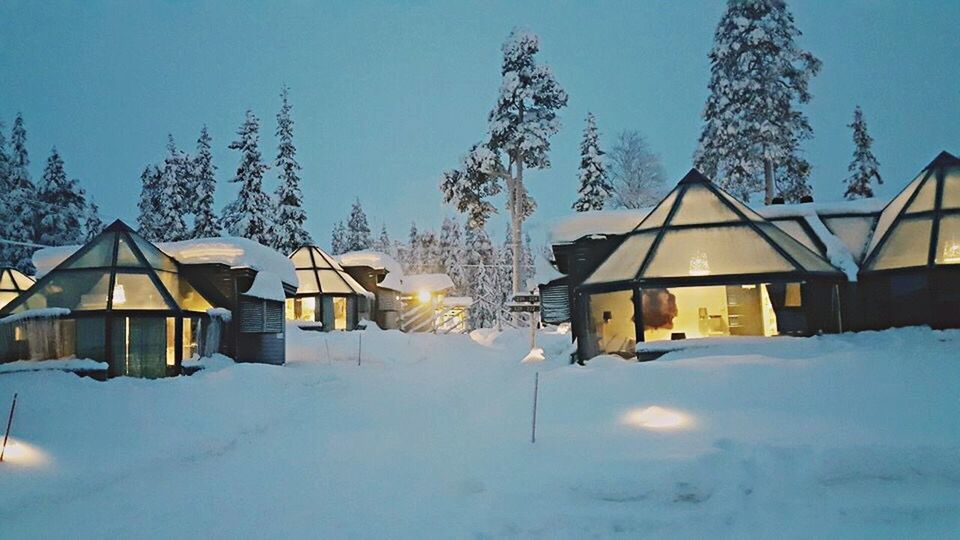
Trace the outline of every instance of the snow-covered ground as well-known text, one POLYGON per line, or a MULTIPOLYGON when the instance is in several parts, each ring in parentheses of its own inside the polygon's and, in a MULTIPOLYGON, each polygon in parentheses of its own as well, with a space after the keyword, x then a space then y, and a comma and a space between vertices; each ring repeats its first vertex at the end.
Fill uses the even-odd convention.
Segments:
POLYGON ((670 353, 660 360, 639 365, 604 356, 583 367, 567 365, 568 335, 541 335, 544 362, 520 363, 528 353, 525 333, 480 333, 473 336, 408 335, 392 331, 365 330, 358 364, 359 333, 324 334, 291 330, 286 367, 215 362, 194 376, 162 380, 115 379, 104 383, 57 371, 0 374, 0 410, 4 419, 11 394, 20 392, 12 448, 0 471, 0 538, 209 537, 313 538, 634 537, 950 537, 960 528, 960 333, 917 329, 712 346, 670 353), (538 441, 530 443, 533 380, 539 370, 538 441))

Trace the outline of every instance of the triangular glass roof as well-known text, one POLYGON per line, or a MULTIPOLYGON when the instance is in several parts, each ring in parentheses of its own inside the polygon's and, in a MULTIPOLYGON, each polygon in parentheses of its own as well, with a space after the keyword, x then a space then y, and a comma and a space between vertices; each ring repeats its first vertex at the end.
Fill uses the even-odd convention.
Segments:
POLYGON ((136 233, 125 224, 118 220, 43 277, 31 288, 4 308, 2 313, 18 313, 29 310, 49 308, 64 308, 74 311, 139 310, 182 312, 204 312, 213 305, 185 279, 179 273, 176 261, 136 233))
POLYGON ((885 207, 879 218, 865 257, 862 271, 874 271, 960 264, 960 159, 946 152, 942 152, 885 207))
POLYGON ((28 290, 36 281, 14 268, 2 267, 0 270, 0 292, 14 292, 18 293, 28 290))
POLYGON ((718 276, 764 275, 785 277, 817 274, 841 277, 841 272, 816 253, 716 186, 695 169, 690 171, 653 211, 631 232, 620 246, 585 280, 584 284, 682 279, 706 281, 718 276))
POLYGON ((299 282, 297 295, 316 295, 321 294, 344 295, 364 295, 368 292, 353 278, 330 256, 322 250, 315 246, 301 246, 289 256, 294 264, 299 282))

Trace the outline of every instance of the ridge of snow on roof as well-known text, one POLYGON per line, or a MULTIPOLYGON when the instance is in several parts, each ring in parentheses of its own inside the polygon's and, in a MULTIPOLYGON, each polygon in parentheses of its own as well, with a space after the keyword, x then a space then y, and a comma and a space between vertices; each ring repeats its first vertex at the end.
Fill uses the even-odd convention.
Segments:
POLYGON ((395 273, 402 274, 402 267, 395 259, 384 253, 372 250, 358 250, 344 253, 335 257, 340 265, 348 267, 365 266, 378 270, 385 270, 391 273, 395 273))
POLYGON ((888 202, 886 198, 870 198, 847 201, 842 201, 773 205, 751 205, 752 209, 767 219, 775 219, 785 217, 792 217, 807 216, 815 214, 825 216, 849 214, 854 215, 862 215, 879 214, 888 202))
POLYGON ((286 297, 281 279, 275 274, 269 271, 259 271, 255 277, 253 283, 247 291, 242 293, 242 295, 267 300, 284 302, 286 297))
POLYGON ((548 226, 548 243, 553 244, 571 243, 583 237, 594 234, 624 234, 629 232, 634 228, 652 211, 653 207, 637 209, 622 209, 579 212, 556 219, 548 226))
POLYGON ((427 291, 432 293, 439 292, 453 288, 454 284, 452 280, 447 274, 441 273, 432 273, 428 274, 406 275, 401 278, 401 285, 400 292, 407 294, 414 294, 423 291, 427 291))

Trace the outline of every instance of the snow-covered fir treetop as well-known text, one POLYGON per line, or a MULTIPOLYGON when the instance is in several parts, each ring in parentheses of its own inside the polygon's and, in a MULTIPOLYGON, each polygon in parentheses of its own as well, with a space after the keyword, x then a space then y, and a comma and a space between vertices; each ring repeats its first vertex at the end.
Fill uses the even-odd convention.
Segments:
POLYGON ((255 277, 253 282, 249 289, 241 294, 243 295, 264 300, 279 301, 284 301, 286 297, 281 279, 275 273, 268 271, 259 271, 255 277))
MULTIPOLYGON (((171 242, 156 243, 157 247, 182 264, 221 264, 234 268, 248 268, 261 272, 270 272, 277 276, 286 284, 295 286, 299 284, 292 261, 279 252, 248 239, 236 237, 217 237, 171 242)), ((39 249, 33 256, 34 263, 37 268, 37 277, 42 276, 64 261, 81 247, 76 245, 39 249)))
POLYGON ((344 267, 354 267, 365 266, 377 270, 385 270, 389 273, 403 275, 401 264, 385 253, 371 250, 359 250, 341 254, 335 258, 339 264, 344 267))

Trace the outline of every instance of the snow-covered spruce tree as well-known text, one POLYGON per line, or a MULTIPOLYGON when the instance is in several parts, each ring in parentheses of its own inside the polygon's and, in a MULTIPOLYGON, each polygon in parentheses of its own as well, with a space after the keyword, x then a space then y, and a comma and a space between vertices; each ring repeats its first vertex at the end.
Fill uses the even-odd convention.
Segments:
POLYGON ((84 239, 82 219, 87 207, 83 192, 77 180, 68 178, 65 172, 64 162, 54 146, 46 163, 41 181, 37 189, 38 204, 40 211, 40 217, 37 224, 37 242, 43 245, 56 246, 80 243, 84 239))
POLYGON ((446 273, 454 283, 457 291, 463 293, 468 290, 467 278, 464 266, 465 245, 460 225, 456 218, 445 217, 442 224, 439 239, 440 265, 440 271, 446 273))
POLYGON ((465 239, 464 260, 465 277, 467 282, 465 293, 473 298, 474 303, 470 311, 470 323, 472 328, 491 327, 495 325, 499 306, 496 302, 497 291, 495 286, 496 280, 496 257, 495 250, 488 235, 483 226, 474 221, 468 221, 464 235, 465 239))
POLYGON ((343 221, 338 221, 332 230, 331 237, 330 253, 333 255, 339 255, 348 251, 346 238, 347 232, 343 221))
POLYGON ((105 226, 100 215, 99 206, 91 200, 88 200, 87 209, 86 207, 84 217, 83 236, 82 240, 86 242, 91 240, 102 232, 105 226))
POLYGON ((8 218, 2 225, 3 238, 21 244, 6 244, 4 257, 7 263, 30 275, 35 272, 31 257, 36 248, 28 244, 37 243, 37 223, 39 215, 39 205, 36 188, 32 181, 28 170, 30 161, 26 143, 27 135, 22 116, 19 112, 13 124, 10 141, 8 188, 7 207, 6 213, 8 218))
POLYGON ((393 247, 388 231, 384 222, 381 228, 380 235, 373 245, 373 249, 378 252, 390 255, 393 247))
POLYGON ((864 198, 872 198, 874 194, 870 181, 875 178, 879 184, 883 183, 879 171, 879 163, 871 149, 873 138, 869 135, 861 107, 857 106, 854 112, 854 119, 852 124, 848 125, 853 131, 853 139, 855 146, 853 158, 847 170, 852 174, 846 179, 846 190, 843 196, 849 200, 864 198))
POLYGON ((362 208, 359 198, 356 198, 351 208, 346 230, 346 245, 347 251, 354 251, 370 249, 373 244, 372 238, 366 215, 362 208))
POLYGON ((607 173, 603 161, 604 152, 599 147, 599 136, 594 115, 588 112, 586 120, 586 125, 580 147, 581 151, 581 160, 579 168, 579 176, 580 186, 578 191, 579 197, 572 207, 575 211, 580 212, 592 210, 602 210, 610 197, 613 189, 607 178, 607 173))
POLYGON ((178 241, 190 238, 184 217, 191 212, 194 205, 190 187, 189 161, 187 156, 177 148, 173 136, 168 134, 167 154, 162 165, 159 169, 160 174, 157 178, 154 194, 156 201, 154 220, 156 229, 157 241, 178 241))
MULTIPOLYGON (((496 105, 489 115, 489 130, 487 142, 473 146, 468 156, 464 158, 460 169, 445 172, 441 184, 445 201, 455 203, 459 211, 468 214, 470 220, 481 227, 494 209, 486 200, 501 190, 500 181, 504 182, 507 192, 507 208, 511 215, 512 244, 519 247, 522 236, 522 223, 534 210, 535 204, 529 196, 524 181, 524 169, 545 169, 549 167, 550 138, 559 130, 560 124, 556 112, 567 104, 567 94, 557 83, 549 67, 535 63, 535 56, 539 51, 539 38, 531 32, 514 29, 502 47, 503 59, 501 69, 502 81, 496 105)), ((521 281, 520 260, 515 256, 512 262, 514 270, 513 289, 518 292, 521 281)))
POLYGON ((147 165, 140 176, 141 190, 138 205, 139 214, 137 220, 139 234, 152 241, 158 241, 162 234, 159 230, 157 218, 158 212, 158 189, 161 172, 155 165, 147 165))
POLYGON ((194 220, 193 228, 189 236, 193 238, 207 238, 220 236, 222 232, 222 227, 214 206, 214 199, 216 188, 215 166, 213 160, 211 149, 212 139, 208 132, 207 126, 205 125, 201 128, 196 147, 196 153, 193 157, 190 164, 191 168, 190 175, 193 187, 192 197, 194 202, 193 206, 194 220))
POLYGON ((666 174, 659 157, 651 151, 645 139, 637 130, 627 130, 619 133, 616 143, 608 154, 610 165, 610 173, 614 192, 611 202, 613 207, 635 209, 653 206, 662 198, 666 191, 666 174))
POLYGON ((811 192, 807 180, 811 166, 801 157, 799 143, 813 135, 807 116, 798 110, 798 105, 810 102, 809 80, 819 72, 821 62, 810 53, 799 48, 795 41, 801 35, 784 0, 728 0, 726 11, 716 29, 713 48, 709 55, 711 63, 710 92, 703 115, 705 122, 694 160, 699 169, 737 197, 747 201, 753 193, 763 192, 767 204, 778 192, 792 202, 811 192))
POLYGON ((248 238, 266 246, 274 246, 274 220, 275 212, 274 205, 268 194, 264 192, 262 183, 264 174, 268 167, 262 160, 259 148, 259 120, 251 110, 247 110, 245 121, 238 130, 238 139, 230 144, 228 148, 238 150, 241 156, 235 177, 230 181, 241 185, 237 198, 224 209, 223 225, 230 235, 248 238))
POLYGON ((415 222, 412 222, 408 237, 408 241, 401 251, 401 263, 406 274, 417 274, 422 272, 423 266, 423 253, 420 235, 415 222))
POLYGON ((299 173, 301 167, 296 159, 296 149, 293 143, 293 121, 290 114, 292 108, 288 99, 288 89, 285 85, 281 91, 282 105, 277 117, 277 126, 276 135, 279 141, 277 158, 275 162, 280 182, 275 195, 278 207, 276 238, 276 248, 283 253, 291 253, 300 246, 312 244, 313 240, 305 228, 306 214, 302 206, 302 194, 299 173))
POLYGON ((420 233, 418 240, 420 247, 421 256, 422 263, 419 271, 423 273, 437 273, 442 272, 442 265, 440 248, 437 236, 433 231, 428 230, 420 233))
MULTIPOLYGON (((0 193, 6 194, 0 200, 0 239, 11 239, 11 233, 8 229, 8 225, 13 221, 13 202, 11 198, 13 187, 10 176, 11 161, 7 148, 7 143, 3 123, 0 121, 0 193)), ((0 241, 0 266, 14 266, 9 254, 14 246, 0 241)))

